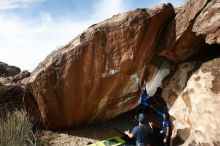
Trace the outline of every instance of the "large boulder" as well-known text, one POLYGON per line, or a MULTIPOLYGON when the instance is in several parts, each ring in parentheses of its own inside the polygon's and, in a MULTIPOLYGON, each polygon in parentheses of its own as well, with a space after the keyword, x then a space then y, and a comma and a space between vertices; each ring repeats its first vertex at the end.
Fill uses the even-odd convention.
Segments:
POLYGON ((25 70, 23 71, 18 74, 14 76, 2 77, 0 77, 0 83, 4 84, 17 83, 21 83, 25 84, 27 77, 31 76, 30 75, 30 71, 29 73, 27 70, 25 70))
POLYGON ((156 44, 160 37, 160 33, 172 17, 173 18, 175 13, 171 4, 159 6, 153 9, 139 9, 125 13, 113 16, 112 18, 98 24, 93 25, 77 37, 64 47, 53 52, 33 71, 26 87, 27 90, 25 98, 27 105, 40 120, 43 126, 51 129, 66 128, 71 128, 79 125, 86 124, 96 121, 105 120, 115 117, 120 114, 130 110, 136 107, 139 99, 138 96, 139 91, 138 84, 142 82, 143 76, 148 75, 152 79, 158 70, 158 66, 148 64, 157 53, 156 44))
POLYGON ((21 72, 20 68, 13 66, 11 66, 5 63, 0 61, 0 77, 14 76, 20 73, 21 72))
POLYGON ((190 0, 182 7, 177 12, 175 19, 172 20, 165 30, 164 35, 165 39, 161 39, 158 45, 161 51, 160 55, 165 57, 173 61, 178 63, 186 60, 190 57, 197 53, 201 49, 202 49, 205 44, 205 42, 211 44, 220 44, 220 29, 219 31, 220 23, 220 9, 219 0, 190 0))
POLYGON ((0 108, 19 108, 23 106, 23 101, 24 91, 21 85, 19 84, 8 84, 4 85, 1 85, 0 88, 0 108))
POLYGON ((170 110, 170 114, 172 115, 174 128, 173 133, 173 137, 176 137, 173 141, 173 145, 199 145, 197 146, 204 145, 220 145, 220 130, 219 132, 220 126, 220 111, 219 113, 220 101, 219 99, 220 95, 220 58, 215 59, 202 64, 200 68, 195 71, 190 77, 183 91, 179 95, 173 104, 170 110))

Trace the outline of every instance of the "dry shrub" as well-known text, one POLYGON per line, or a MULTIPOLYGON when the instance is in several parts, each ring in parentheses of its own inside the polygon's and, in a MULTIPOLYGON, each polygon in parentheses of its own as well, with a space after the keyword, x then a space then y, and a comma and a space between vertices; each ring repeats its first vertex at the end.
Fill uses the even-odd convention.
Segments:
POLYGON ((0 111, 0 146, 32 146, 45 145, 45 142, 41 141, 38 137, 38 132, 37 130, 34 134, 33 129, 33 125, 31 121, 29 119, 26 111, 24 110, 19 110, 21 111, 16 110, 12 111, 7 111, 7 109, 2 110, 1 108, 0 111))

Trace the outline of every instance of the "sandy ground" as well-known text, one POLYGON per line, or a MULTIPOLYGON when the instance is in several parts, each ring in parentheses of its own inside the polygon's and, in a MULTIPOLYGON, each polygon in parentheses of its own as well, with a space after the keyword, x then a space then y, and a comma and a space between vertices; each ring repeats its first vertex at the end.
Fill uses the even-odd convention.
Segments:
MULTIPOLYGON (((42 139, 49 142, 48 146, 49 145, 54 146, 84 146, 90 143, 93 143, 110 137, 117 136, 123 136, 119 131, 123 132, 128 129, 132 130, 132 126, 133 127, 138 124, 137 120, 134 118, 137 114, 136 110, 134 110, 123 114, 116 118, 108 121, 104 122, 97 123, 83 127, 80 128, 67 131, 56 131, 58 132, 46 131, 44 130, 41 135, 42 139)), ((156 113, 150 110, 146 115, 147 119, 146 117, 147 122, 149 121, 153 121, 158 127, 162 127, 161 119, 156 113)))

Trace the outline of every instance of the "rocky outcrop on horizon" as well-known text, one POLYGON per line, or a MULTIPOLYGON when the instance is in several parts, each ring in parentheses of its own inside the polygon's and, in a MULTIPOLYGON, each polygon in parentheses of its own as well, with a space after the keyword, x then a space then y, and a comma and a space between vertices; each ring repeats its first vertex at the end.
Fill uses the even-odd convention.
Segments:
POLYGON ((13 66, 11 66, 5 63, 0 61, 0 77, 14 76, 20 73, 21 72, 20 68, 13 66))
POLYGON ((0 108, 6 108, 4 107, 13 108, 19 108, 23 106, 23 99, 25 91, 25 85, 27 77, 31 75, 30 74, 27 70, 25 70, 21 72, 20 68, 14 66, 10 66, 5 63, 1 62, 0 63, 0 108))

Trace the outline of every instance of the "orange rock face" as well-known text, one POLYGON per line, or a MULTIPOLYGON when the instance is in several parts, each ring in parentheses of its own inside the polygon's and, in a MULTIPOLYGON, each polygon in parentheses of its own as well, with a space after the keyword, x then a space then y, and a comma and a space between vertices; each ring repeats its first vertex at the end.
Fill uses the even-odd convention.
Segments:
POLYGON ((98 24, 93 25, 77 37, 64 47, 53 52, 35 69, 31 76, 27 85, 27 90, 25 98, 27 106, 40 119, 43 126, 51 129, 66 128, 71 128, 79 125, 86 124, 96 121, 105 120, 112 118, 122 113, 130 110, 137 106, 139 100, 138 95, 139 91, 138 84, 140 84, 145 73, 148 72, 148 76, 152 76, 158 71, 156 66, 147 69, 148 64, 157 53, 156 44, 163 28, 174 15, 174 10, 171 4, 166 5, 162 5, 153 9, 138 9, 134 11, 113 16, 112 18, 98 24))

